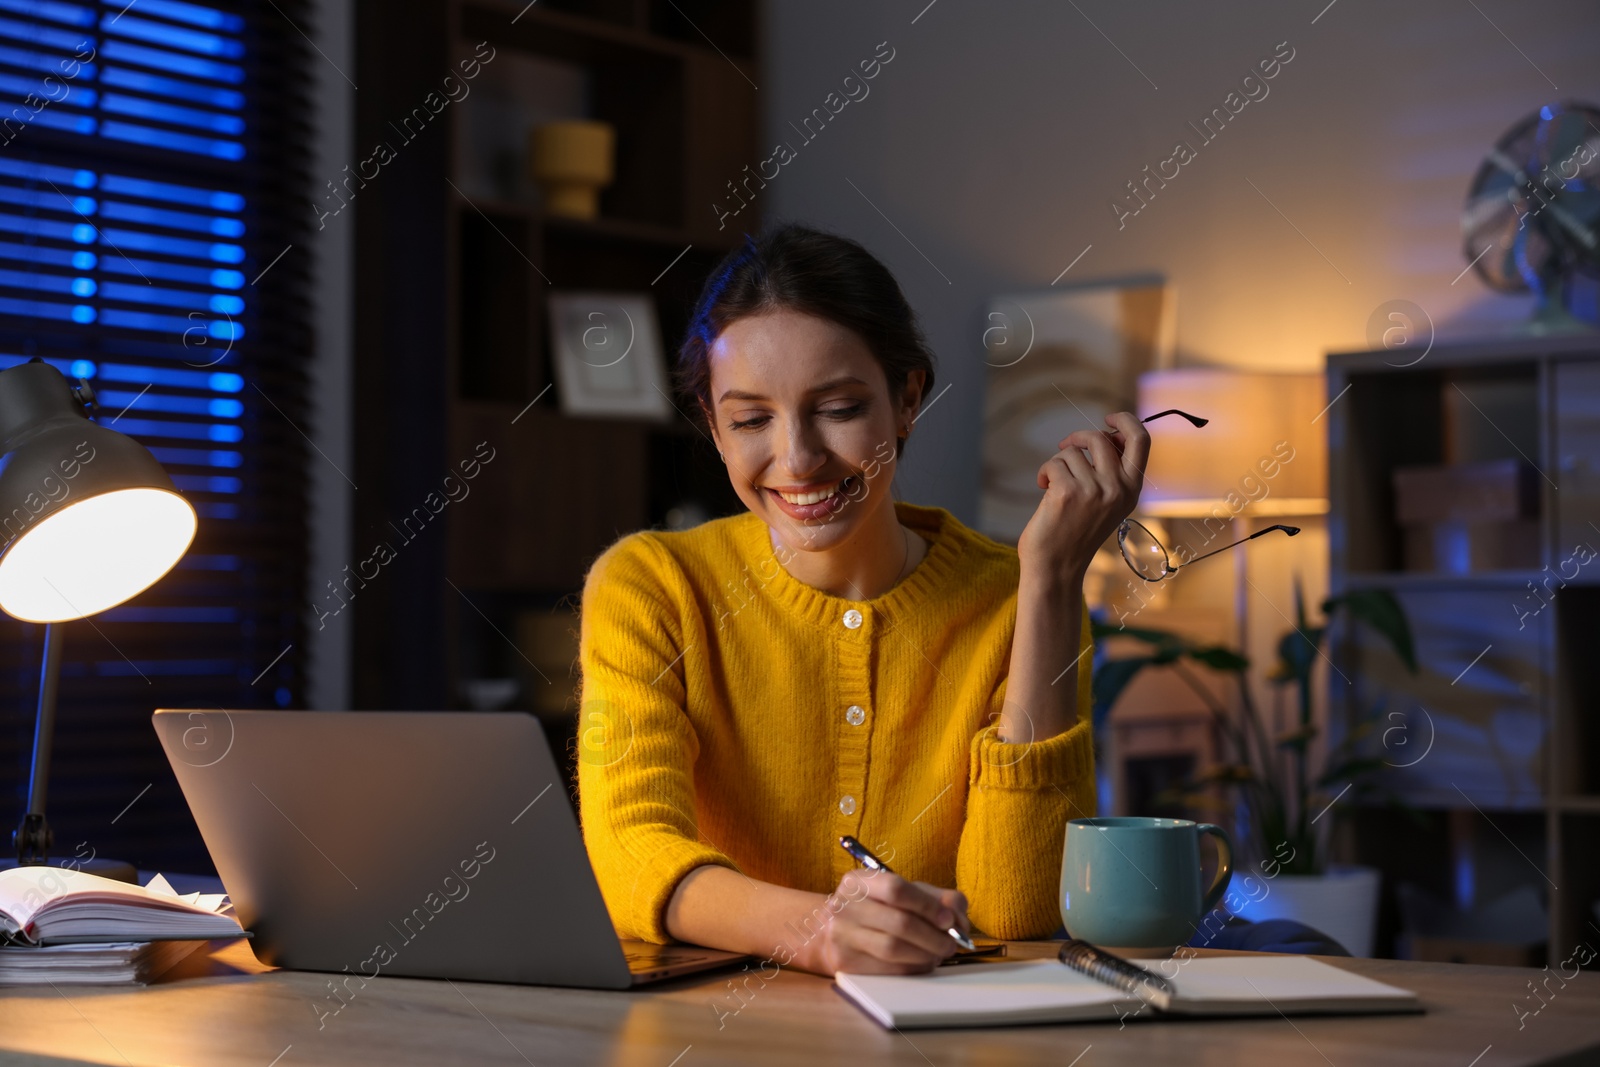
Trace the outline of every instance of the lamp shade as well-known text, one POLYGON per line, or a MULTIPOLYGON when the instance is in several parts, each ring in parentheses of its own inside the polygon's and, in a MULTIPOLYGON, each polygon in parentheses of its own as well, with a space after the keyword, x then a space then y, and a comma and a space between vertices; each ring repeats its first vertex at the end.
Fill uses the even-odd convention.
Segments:
POLYGON ((1173 417, 1148 424, 1152 443, 1139 510, 1155 516, 1186 517, 1212 515, 1219 506, 1232 513, 1262 516, 1315 515, 1327 512, 1326 423, 1318 418, 1325 404, 1325 379, 1319 374, 1273 374, 1210 368, 1182 368, 1148 372, 1139 378, 1139 412, 1142 416, 1174 407, 1211 421, 1201 430, 1173 417))
POLYGON ((0 371, 0 562, 0 611, 29 622, 58 622, 94 614, 130 599, 165 575, 186 552, 197 530, 196 513, 146 447, 113 429, 90 421, 79 397, 60 372, 40 360, 0 371))

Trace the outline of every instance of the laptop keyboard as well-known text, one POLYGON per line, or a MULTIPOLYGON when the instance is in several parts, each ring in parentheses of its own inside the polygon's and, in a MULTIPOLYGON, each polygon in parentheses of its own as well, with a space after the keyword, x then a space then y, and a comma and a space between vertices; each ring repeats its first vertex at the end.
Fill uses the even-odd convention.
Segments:
POLYGON ((709 958, 696 950, 678 946, 661 946, 655 949, 624 949, 624 958, 631 969, 645 969, 673 964, 677 964, 700 961, 709 958))

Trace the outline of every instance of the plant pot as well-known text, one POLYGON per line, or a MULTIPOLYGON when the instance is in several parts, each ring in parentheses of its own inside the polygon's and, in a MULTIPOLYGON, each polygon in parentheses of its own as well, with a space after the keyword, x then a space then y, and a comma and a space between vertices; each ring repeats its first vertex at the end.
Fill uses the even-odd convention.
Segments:
POLYGON ((1232 913, 1253 922, 1275 919, 1291 919, 1305 924, 1334 939, 1354 956, 1366 957, 1372 954, 1380 878, 1377 869, 1360 866, 1331 866, 1324 875, 1299 875, 1279 874, 1275 878, 1252 872, 1249 878, 1253 895, 1236 879, 1228 896, 1232 913), (1238 907, 1231 906, 1235 897, 1242 902, 1238 907))

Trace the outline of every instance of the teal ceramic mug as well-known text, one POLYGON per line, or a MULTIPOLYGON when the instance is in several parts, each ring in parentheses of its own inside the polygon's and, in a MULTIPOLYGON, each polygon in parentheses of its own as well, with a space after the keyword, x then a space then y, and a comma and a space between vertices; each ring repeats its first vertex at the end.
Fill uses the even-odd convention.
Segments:
POLYGON ((1191 940, 1202 917, 1216 906, 1229 884, 1232 872, 1231 841, 1220 827, 1185 820, 1141 817, 1109 817, 1070 820, 1066 830, 1059 898, 1062 922, 1070 936, 1105 946, 1170 950, 1191 940), (1210 887, 1202 891, 1199 838, 1203 833, 1215 836, 1219 863, 1210 887))

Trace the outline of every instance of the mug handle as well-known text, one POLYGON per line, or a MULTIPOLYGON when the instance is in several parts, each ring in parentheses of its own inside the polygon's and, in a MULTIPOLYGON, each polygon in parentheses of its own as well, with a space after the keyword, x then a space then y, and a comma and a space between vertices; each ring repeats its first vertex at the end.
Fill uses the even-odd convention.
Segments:
POLYGON ((1213 883, 1206 893, 1202 905, 1202 913, 1208 913, 1217 905, 1230 883, 1233 870, 1231 842, 1226 832, 1215 824, 1197 824, 1197 833, 1215 835, 1218 853, 1218 868, 1213 883))

